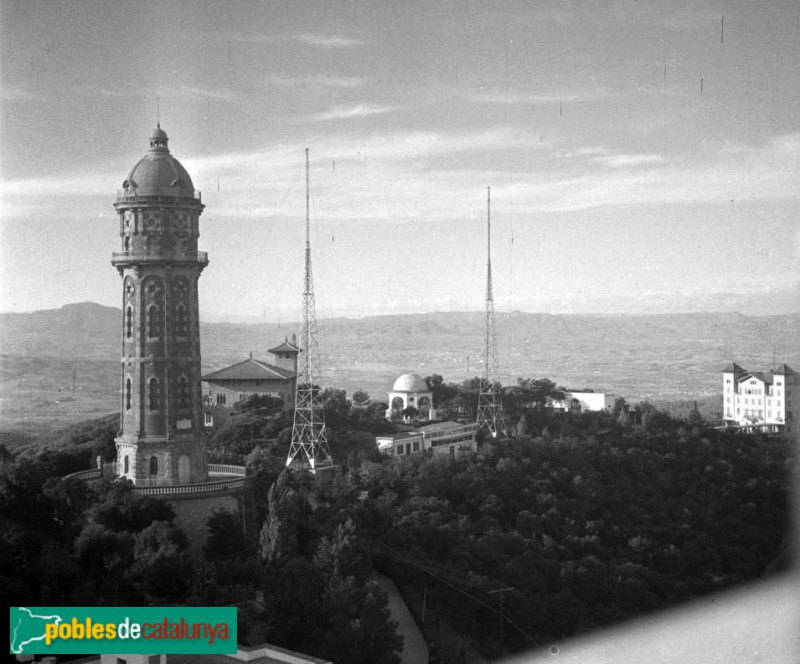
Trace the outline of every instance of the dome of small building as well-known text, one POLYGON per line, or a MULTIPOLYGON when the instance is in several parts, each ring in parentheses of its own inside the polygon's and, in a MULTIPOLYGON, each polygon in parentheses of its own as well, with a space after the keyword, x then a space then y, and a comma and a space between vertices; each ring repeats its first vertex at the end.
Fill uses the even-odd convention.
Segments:
POLYGON ((168 137, 164 130, 157 126, 150 137, 150 150, 137 163, 130 171, 122 186, 126 194, 149 195, 194 196, 194 187, 191 178, 186 170, 177 159, 172 156, 168 148, 168 137))
POLYGON ((394 383, 393 392, 426 392, 430 391, 425 380, 421 375, 414 373, 407 373, 398 377, 394 383))

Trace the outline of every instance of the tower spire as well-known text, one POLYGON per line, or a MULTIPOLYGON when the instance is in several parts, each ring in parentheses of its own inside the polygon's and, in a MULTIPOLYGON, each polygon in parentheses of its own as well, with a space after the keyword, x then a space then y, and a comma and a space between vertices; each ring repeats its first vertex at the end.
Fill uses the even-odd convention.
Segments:
POLYGON ((477 422, 480 428, 487 428, 492 437, 496 437, 498 433, 504 431, 504 426, 501 396, 497 388, 498 382, 498 360, 491 264, 491 188, 487 186, 487 274, 485 308, 484 325, 484 346, 483 350, 484 372, 480 386, 477 418, 477 422))
POLYGON ((317 468, 333 466, 328 443, 326 429, 319 391, 319 354, 312 272, 310 238, 310 198, 309 175, 309 152, 307 147, 305 151, 306 164, 305 273, 303 299, 303 316, 301 332, 302 353, 300 353, 295 398, 295 407, 291 443, 286 463, 287 467, 307 468, 314 474, 317 468))

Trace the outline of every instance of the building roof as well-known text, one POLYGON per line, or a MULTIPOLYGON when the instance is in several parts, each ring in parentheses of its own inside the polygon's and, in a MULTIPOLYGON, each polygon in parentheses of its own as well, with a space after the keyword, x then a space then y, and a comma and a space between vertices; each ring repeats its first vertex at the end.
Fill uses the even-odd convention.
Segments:
POLYGON ((752 378, 759 380, 767 384, 771 384, 773 381, 773 375, 769 373, 761 372, 749 372, 744 375, 738 379, 738 383, 744 382, 752 378))
POLYGON ((393 392, 430 392, 430 391, 425 380, 421 375, 414 373, 407 373, 398 377, 395 382, 393 388, 393 392))
POLYGON ((264 644, 254 647, 237 646, 236 655, 211 654, 199 655, 171 654, 167 655, 167 664, 193 664, 197 662, 204 662, 210 664, 232 664, 236 662, 248 662, 252 664, 331 664, 330 661, 297 652, 269 644, 264 644))
POLYGON ((203 381, 214 382, 252 380, 273 380, 282 381, 296 377, 294 373, 290 371, 252 358, 248 358, 236 364, 224 368, 201 377, 203 381))
POLYGON ((287 337, 284 342, 277 346, 268 350, 272 355, 282 354, 288 354, 292 353, 297 354, 302 350, 288 341, 287 337))
MULTIPOLYGON (((237 645, 237 653, 228 655, 220 654, 166 654, 166 660, 168 664, 193 664, 197 662, 203 662, 209 664, 232 664, 236 662, 248 662, 252 664, 332 664, 329 661, 295 651, 265 643, 257 646, 247 646, 237 645)), ((118 655, 105 655, 101 657, 97 655, 75 660, 75 664, 102 664, 102 662, 116 659, 118 655)))
POLYGON ((783 363, 773 370, 773 375, 785 375, 797 373, 787 365, 788 364, 783 363))
POLYGON ((734 362, 730 362, 722 368, 722 372, 727 373, 740 373, 745 371, 743 368, 734 362))
POLYGON ((134 166, 123 183, 123 189, 127 192, 142 195, 168 195, 173 196, 181 190, 185 190, 185 196, 194 196, 194 188, 191 178, 186 170, 176 158, 172 156, 167 146, 168 142, 167 134, 158 126, 150 138, 150 149, 134 166))
POLYGON ((376 437, 376 441, 380 442, 383 441, 390 441, 392 442, 405 441, 409 439, 417 439, 423 437, 423 433, 420 430, 415 432, 400 432, 376 437))
POLYGON ((456 422, 448 421, 442 421, 423 425, 418 428, 425 432, 433 432, 444 431, 461 428, 465 426, 456 422))

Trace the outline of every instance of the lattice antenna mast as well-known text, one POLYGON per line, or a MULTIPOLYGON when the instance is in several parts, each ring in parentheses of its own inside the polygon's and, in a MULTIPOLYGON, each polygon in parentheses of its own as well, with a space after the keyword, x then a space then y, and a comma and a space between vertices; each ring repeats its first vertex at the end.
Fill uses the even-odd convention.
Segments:
POLYGON ((496 437, 504 428, 501 396, 497 388, 498 380, 498 359, 492 279, 491 260, 491 188, 487 187, 487 282, 486 289, 484 343, 483 353, 484 365, 484 376, 480 387, 477 420, 479 427, 488 429, 492 437, 496 437))
POLYGON ((319 467, 328 467, 333 465, 329 448, 319 389, 319 354, 312 271, 310 237, 309 151, 306 147, 306 209, 305 274, 303 298, 303 320, 300 338, 302 346, 300 354, 295 397, 295 407, 291 443, 286 465, 301 468, 309 469, 313 474, 319 467))

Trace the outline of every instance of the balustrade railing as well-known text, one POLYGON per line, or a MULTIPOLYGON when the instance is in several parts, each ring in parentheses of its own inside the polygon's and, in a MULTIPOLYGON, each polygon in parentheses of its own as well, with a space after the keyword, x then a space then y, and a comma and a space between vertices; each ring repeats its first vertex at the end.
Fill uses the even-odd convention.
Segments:
MULTIPOLYGON (((143 495, 154 496, 171 496, 209 494, 244 488, 246 479, 246 467, 228 464, 208 464, 208 475, 215 478, 207 482, 191 484, 173 485, 134 486, 133 490, 143 495)), ((97 468, 74 472, 68 475, 64 479, 74 478, 85 481, 100 479, 103 475, 103 471, 97 468)), ((115 469, 116 464, 105 464, 105 468, 112 465, 115 469)))
POLYGON ((102 475, 102 471, 96 468, 87 470, 79 471, 67 475, 64 479, 78 479, 86 481, 94 479, 99 479, 102 475))
POLYGON ((167 261, 176 261, 208 264, 208 256, 207 252, 201 251, 183 252, 173 251, 149 251, 131 250, 133 251, 112 252, 112 262, 128 262, 147 263, 167 261))
POLYGON ((159 187, 159 194, 148 194, 146 189, 117 189, 117 200, 128 202, 174 202, 174 198, 182 198, 191 200, 202 203, 202 196, 200 190, 191 190, 184 187, 179 187, 159 187))
POLYGON ((242 466, 226 464, 208 464, 208 470, 209 474, 221 474, 242 476, 246 475, 246 468, 242 466))
POLYGON ((170 496, 208 494, 244 488, 246 479, 245 477, 239 477, 234 479, 202 483, 181 485, 147 486, 135 486, 133 490, 140 494, 151 496, 170 496))

